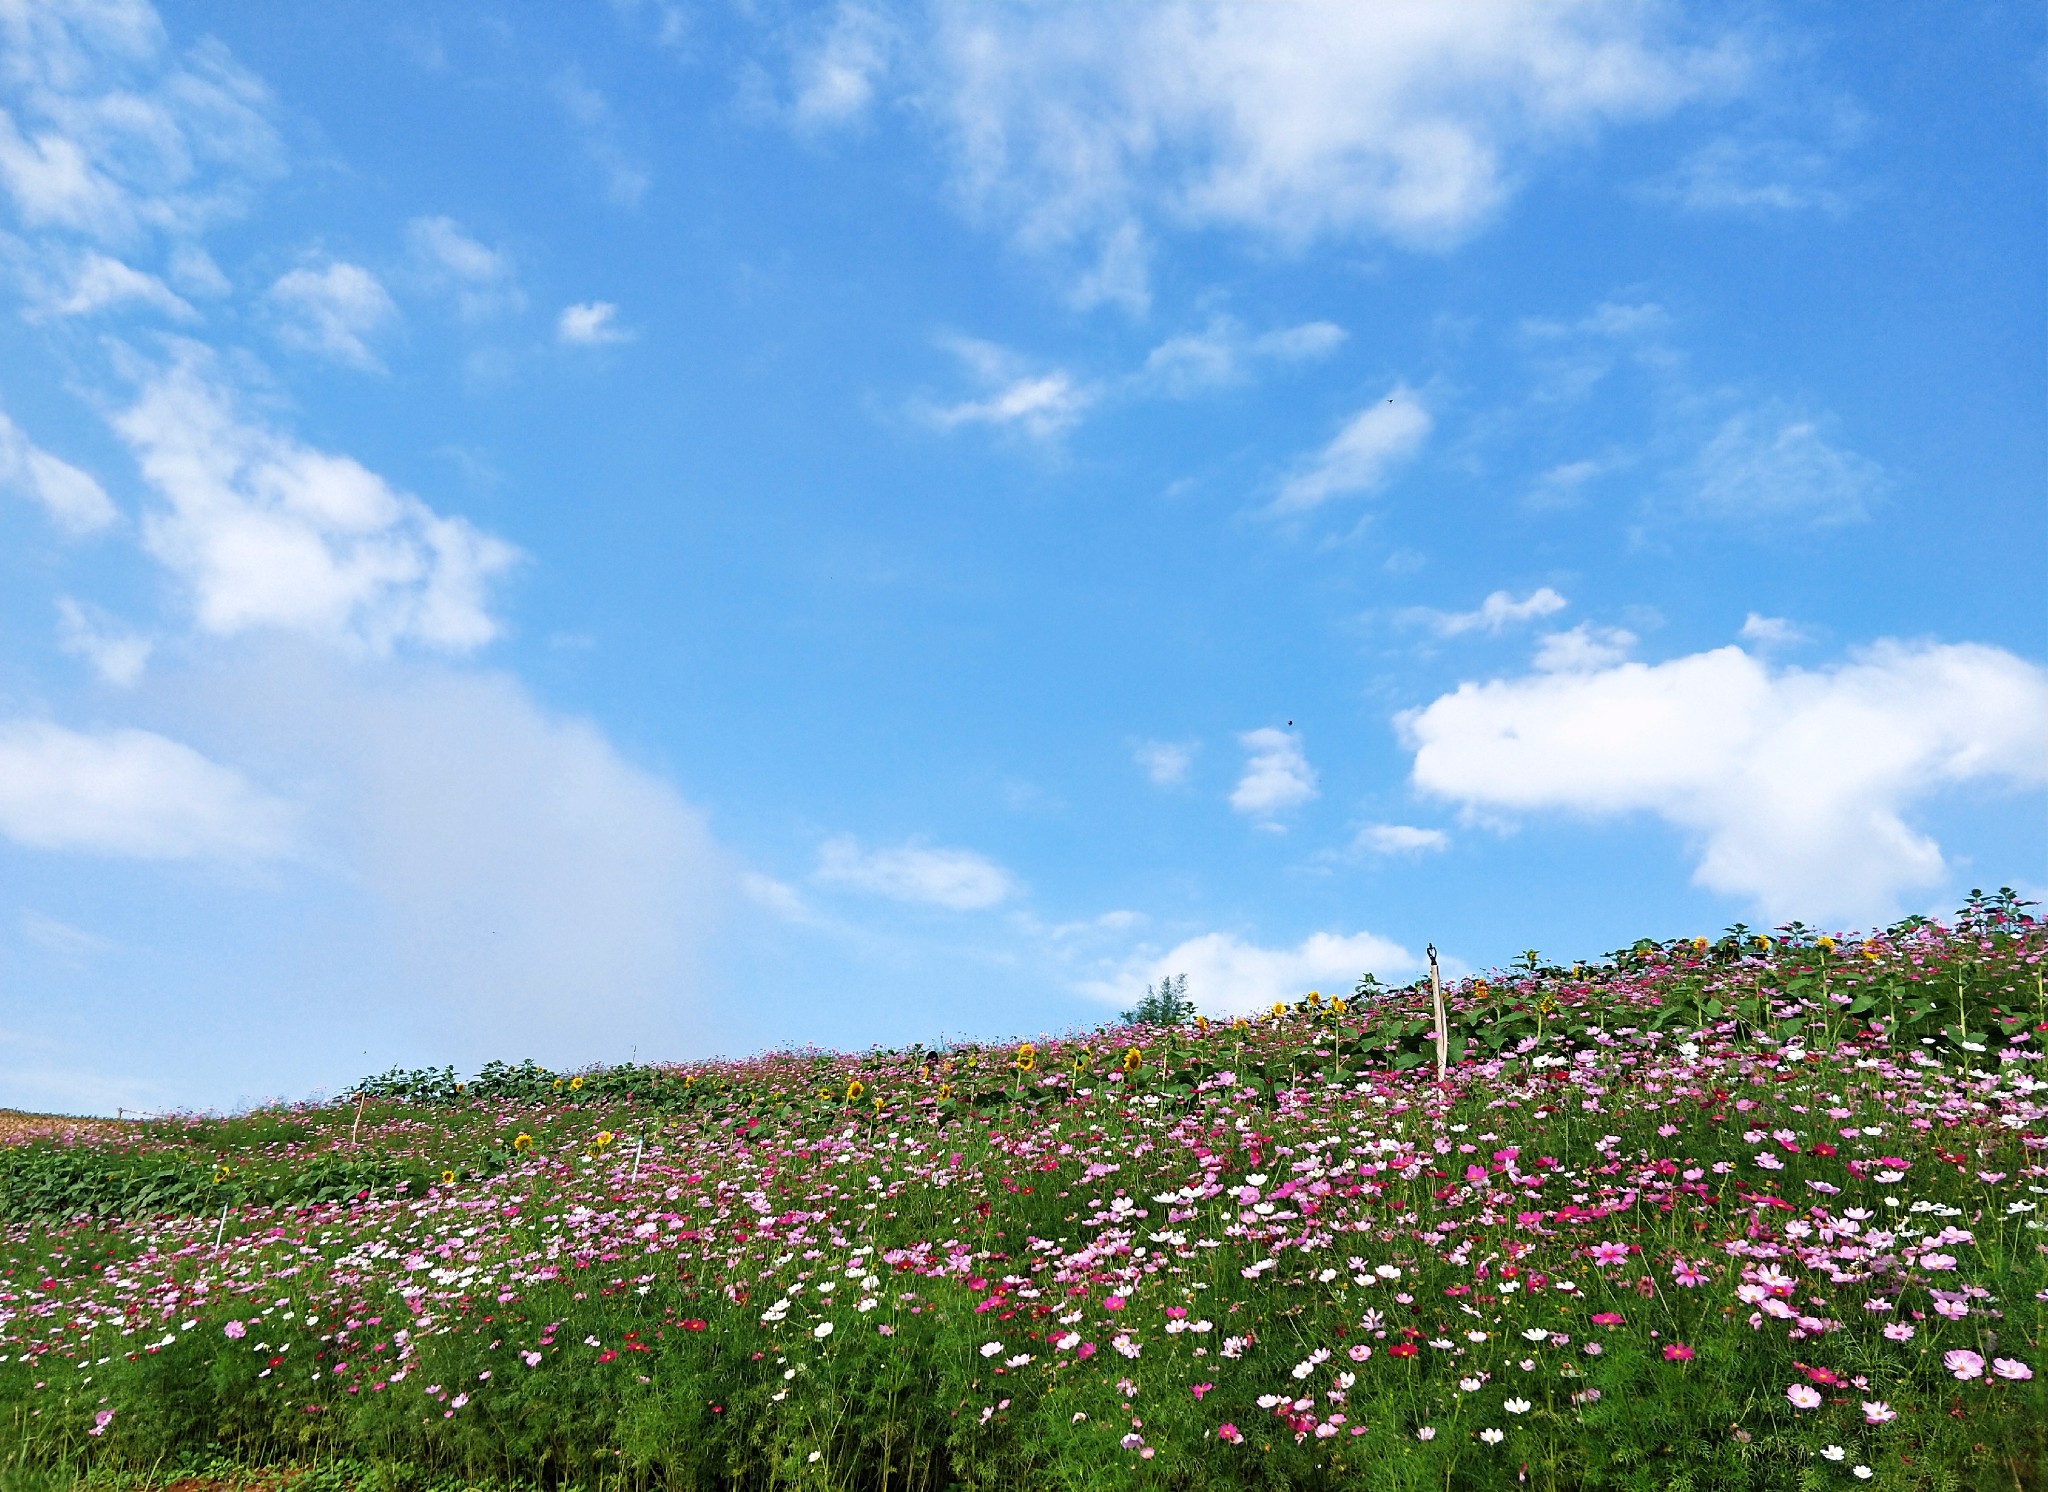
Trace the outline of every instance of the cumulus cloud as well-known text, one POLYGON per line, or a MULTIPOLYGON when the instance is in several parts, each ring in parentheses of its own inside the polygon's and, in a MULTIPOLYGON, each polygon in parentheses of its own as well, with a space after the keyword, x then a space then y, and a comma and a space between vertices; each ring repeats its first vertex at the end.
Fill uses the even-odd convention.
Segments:
POLYGON ((1121 4, 941 3, 926 68, 929 109, 948 126, 964 196, 980 210, 1014 221, 1028 242, 1055 243, 1127 233, 1135 220, 1232 227, 1291 244, 1318 237, 1385 239, 1417 248, 1455 244, 1485 224, 1542 155, 1626 121, 1657 118, 1735 81, 1741 66, 1731 47, 1693 44, 1677 33, 1669 9, 1616 0, 1355 3, 1351 0, 1143 0, 1121 4))
POLYGON ((1738 635, 1763 647, 1789 646, 1808 640, 1804 631, 1795 624, 1786 619, 1767 616, 1751 611, 1746 617, 1738 635))
POLYGON ((617 306, 613 303, 601 301, 573 304, 563 309, 557 320, 557 337, 563 344, 593 346, 621 343, 631 340, 633 333, 616 323, 617 306))
POLYGON ((203 354, 188 349, 174 363, 147 376, 136 402, 113 422, 163 503, 143 518, 145 547, 185 585, 202 629, 222 636, 257 629, 278 629, 385 650, 402 641, 457 652, 480 648, 500 630, 488 607, 489 584, 516 561, 513 547, 460 519, 442 516, 349 458, 317 450, 243 415, 203 354))
POLYGON ((83 733, 41 720, 0 721, 0 833, 29 848, 149 860, 268 857, 283 852, 290 838, 290 813, 283 803, 185 744, 136 728, 83 733))
POLYGON ((1549 672, 1583 671, 1607 667, 1628 657, 1638 639, 1626 629, 1606 627, 1591 623, 1582 623, 1568 630, 1546 634, 1540 638, 1533 661, 1538 670, 1549 672))
POLYGON ((379 280, 367 268, 334 260, 321 267, 306 266, 287 272, 273 284, 267 294, 279 317, 278 335, 289 345, 360 368, 374 369, 380 366, 368 340, 397 318, 397 307, 379 280))
POLYGON ((34 445, 6 415, 0 411, 0 490, 12 491, 38 504, 60 529, 73 536, 86 536, 114 526, 120 513, 99 483, 90 475, 34 445))
POLYGON ((849 835, 827 840, 821 847, 815 879, 822 884, 853 888, 908 903, 936 906, 954 910, 976 910, 997 906, 1013 896, 1018 888, 1007 870, 973 851, 930 846, 914 840, 895 846, 867 850, 849 835))
POLYGON ((1360 852, 1383 856, 1441 851, 1449 847, 1449 835, 1438 829, 1396 824, 1367 824, 1360 829, 1354 839, 1354 849, 1360 852))
POLYGON ((1404 619, 1426 625, 1439 636, 1449 638, 1476 631, 1497 635, 1509 626, 1553 614, 1567 608, 1567 599, 1549 587, 1541 587, 1518 601, 1506 590, 1497 590, 1487 595, 1476 610, 1462 612, 1448 612, 1427 608, 1417 608, 1403 614, 1404 619))
POLYGON ((1241 734, 1238 740, 1248 754, 1245 768, 1229 799, 1232 809, 1270 825, 1273 818, 1318 797, 1318 775, 1305 757, 1298 734, 1269 726, 1241 734))
POLYGON ((1133 751, 1133 759, 1153 784, 1163 788, 1175 787, 1185 783, 1191 771, 1195 748, 1192 744, 1147 741, 1138 744, 1133 751))
POLYGON ((2040 667, 1991 646, 1881 643, 1830 669, 1775 669, 1733 646, 1656 664, 1626 663, 1466 685, 1398 718, 1419 791, 1489 814, 1566 811, 1595 817, 1652 814, 1682 830, 1696 845, 1695 883, 1754 904, 1768 917, 1869 922, 1894 916, 1906 896, 1938 887, 1946 868, 1938 844, 1907 823, 1907 813, 1925 797, 1963 784, 2026 790, 2048 781, 2048 676, 2040 667))
POLYGON ((1115 1006, 1129 1007, 1150 984, 1185 972, 1189 995, 1201 1012, 1217 1018, 1257 1012, 1277 1001, 1293 1002, 1312 990, 1347 998, 1360 974, 1370 972, 1383 979, 1400 978, 1418 967, 1415 957, 1396 943, 1372 933, 1317 932, 1293 948, 1269 948, 1226 933, 1213 932, 1187 940, 1158 956, 1139 955, 1108 976, 1081 983, 1081 992, 1115 1006))
POLYGON ((1817 421, 1766 411, 1749 411, 1729 418, 1700 451, 1688 507, 1700 517, 1760 524, 1791 522, 1831 525, 1863 519, 1886 484, 1882 467, 1859 454, 1830 443, 1817 421))
POLYGON ((1397 385, 1388 395, 1354 415, 1337 435, 1283 484, 1273 508, 1277 513, 1295 513, 1313 509, 1332 497, 1375 490, 1383 484, 1391 469, 1418 451, 1432 429, 1433 419, 1416 394, 1404 385, 1397 385))

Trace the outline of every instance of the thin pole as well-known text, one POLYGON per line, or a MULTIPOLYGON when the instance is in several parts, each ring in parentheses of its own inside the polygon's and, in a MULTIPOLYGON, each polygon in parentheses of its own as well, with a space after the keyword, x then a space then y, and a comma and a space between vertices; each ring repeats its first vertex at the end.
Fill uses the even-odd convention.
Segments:
POLYGON ((359 1094, 358 1108, 353 1125, 351 1143, 353 1149, 356 1145, 359 1137, 360 1124, 367 1093, 359 1094))
POLYGON ((644 1147, 644 1134, 636 1138, 636 1145, 635 1156, 629 1178, 629 1184, 637 1181, 637 1173, 644 1147))
POLYGON ((1437 1077, 1440 1085, 1447 1080, 1448 1045, 1447 1018, 1440 976, 1437 951, 1432 943, 1427 948, 1435 1030, 1437 1077))
POLYGON ((225 1220, 229 1206, 224 1204, 217 1229, 216 1240, 214 1247, 216 1252, 220 1249, 224 1232, 225 1220))

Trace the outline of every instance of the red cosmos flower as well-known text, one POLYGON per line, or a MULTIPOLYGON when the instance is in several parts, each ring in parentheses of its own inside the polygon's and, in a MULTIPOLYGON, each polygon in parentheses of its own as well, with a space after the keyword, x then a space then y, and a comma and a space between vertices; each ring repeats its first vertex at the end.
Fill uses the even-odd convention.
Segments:
POLYGON ((597 1361, 601 1364, 608 1363, 615 1360, 619 1356, 616 1351, 611 1349, 607 1349, 601 1352, 597 1361))
POLYGON ((1413 1342, 1399 1342, 1388 1346, 1386 1350, 1391 1357, 1408 1358, 1415 1356, 1418 1350, 1413 1342))
POLYGON ((707 1327, 707 1322, 701 1319, 691 1318, 680 1322, 682 1329, 689 1331, 704 1331, 707 1327))

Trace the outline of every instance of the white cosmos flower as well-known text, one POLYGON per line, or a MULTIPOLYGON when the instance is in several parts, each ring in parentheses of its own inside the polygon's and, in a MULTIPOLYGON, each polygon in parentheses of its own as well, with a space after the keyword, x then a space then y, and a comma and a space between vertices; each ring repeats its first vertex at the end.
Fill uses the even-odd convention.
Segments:
POLYGON ((1520 1415, 1528 1412, 1532 1405, 1530 1401, 1518 1397, 1507 1399, 1502 1407, 1510 1414, 1520 1415))
POLYGON ((1490 1427, 1481 1430, 1478 1435, 1482 1441, 1490 1445, 1500 1443, 1505 1437, 1504 1432, 1497 1428, 1490 1427))

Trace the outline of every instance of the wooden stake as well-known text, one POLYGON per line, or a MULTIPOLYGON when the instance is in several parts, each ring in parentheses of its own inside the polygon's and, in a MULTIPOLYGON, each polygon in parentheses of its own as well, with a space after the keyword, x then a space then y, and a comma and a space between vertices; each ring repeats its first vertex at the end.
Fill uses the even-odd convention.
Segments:
POLYGON ((1447 1078, 1448 1045, 1447 1018, 1439 970, 1437 950, 1431 943, 1427 948, 1433 1008, 1438 1081, 1441 1085, 1447 1078))
POLYGON ((216 1252, 220 1249, 223 1236, 225 1223, 228 1207, 224 1204, 219 1223, 217 1227, 216 1240, 214 1247, 216 1252))
POLYGON ((358 1108, 352 1131, 351 1144, 353 1149, 358 1142, 360 1125, 364 1105, 366 1101, 367 1093, 359 1094, 358 1108))

